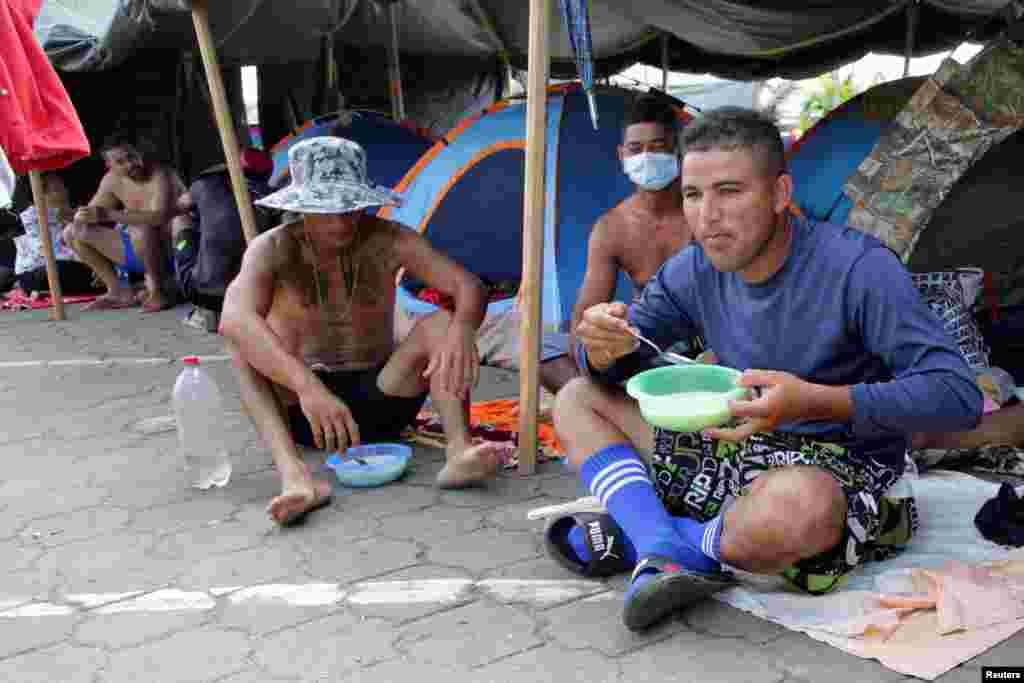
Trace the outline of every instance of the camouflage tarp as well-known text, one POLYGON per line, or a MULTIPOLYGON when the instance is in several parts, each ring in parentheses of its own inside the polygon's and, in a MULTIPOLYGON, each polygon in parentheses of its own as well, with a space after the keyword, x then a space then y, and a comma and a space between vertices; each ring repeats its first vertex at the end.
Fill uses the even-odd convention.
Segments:
POLYGON ((946 60, 937 72, 923 84, 893 121, 869 156, 862 162, 845 186, 845 191, 855 205, 848 217, 849 224, 880 238, 906 262, 932 214, 965 171, 987 151, 1022 126, 1024 117, 1013 112, 1024 112, 1024 89, 1016 83, 1024 78, 1024 53, 1010 44, 1002 42, 988 48, 963 68, 953 60, 946 60))

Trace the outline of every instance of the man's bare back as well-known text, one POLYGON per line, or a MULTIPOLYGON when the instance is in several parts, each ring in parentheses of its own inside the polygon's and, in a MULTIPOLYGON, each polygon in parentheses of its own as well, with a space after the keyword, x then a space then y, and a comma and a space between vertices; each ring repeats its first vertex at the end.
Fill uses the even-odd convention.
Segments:
POLYGON ((276 276, 272 303, 266 320, 286 348, 310 366, 332 370, 355 370, 381 366, 394 352, 393 316, 396 288, 396 274, 400 265, 396 248, 401 227, 394 223, 366 215, 352 246, 343 256, 318 261, 301 223, 278 227, 268 233, 267 238, 273 245, 276 276))

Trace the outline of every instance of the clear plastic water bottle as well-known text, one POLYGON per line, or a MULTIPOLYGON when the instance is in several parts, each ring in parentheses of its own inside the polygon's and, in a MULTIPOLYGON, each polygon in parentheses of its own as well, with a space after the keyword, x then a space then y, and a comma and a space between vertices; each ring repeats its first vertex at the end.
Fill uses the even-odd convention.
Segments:
POLYGON ((173 403, 177 426, 180 447, 186 470, 192 481, 191 486, 201 489, 225 486, 231 477, 232 467, 224 437, 221 395, 215 382, 200 366, 198 356, 184 357, 185 367, 178 376, 173 390, 173 403))

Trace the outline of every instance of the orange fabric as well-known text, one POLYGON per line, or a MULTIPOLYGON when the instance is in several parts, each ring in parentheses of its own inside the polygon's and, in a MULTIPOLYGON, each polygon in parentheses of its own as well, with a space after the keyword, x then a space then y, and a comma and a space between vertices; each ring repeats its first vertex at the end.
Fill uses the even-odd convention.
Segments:
MULTIPOLYGON (((470 412, 471 422, 491 425, 498 429, 518 434, 519 424, 519 401, 514 399, 504 399, 475 403, 471 407, 470 412)), ((541 444, 559 453, 565 453, 559 441, 549 414, 542 414, 538 422, 538 438, 541 444)))

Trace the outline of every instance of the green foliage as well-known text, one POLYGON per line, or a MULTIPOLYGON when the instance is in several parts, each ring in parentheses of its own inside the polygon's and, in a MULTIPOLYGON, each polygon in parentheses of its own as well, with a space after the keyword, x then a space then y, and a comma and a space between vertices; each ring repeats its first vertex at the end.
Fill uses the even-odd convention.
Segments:
POLYGON ((840 81, 836 72, 831 72, 817 77, 817 88, 804 101, 801 112, 799 129, 802 134, 821 118, 831 111, 856 95, 860 92, 853 80, 852 73, 840 81))

